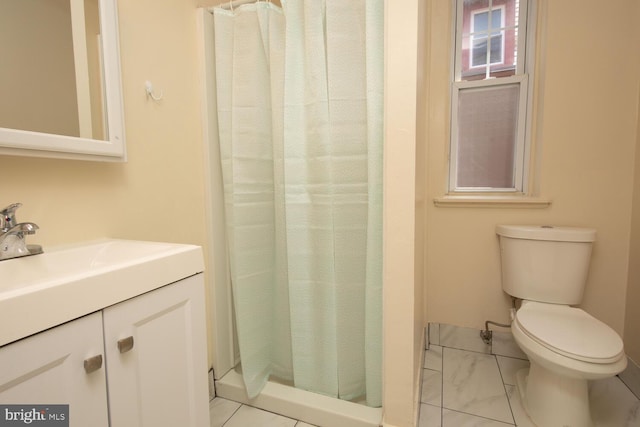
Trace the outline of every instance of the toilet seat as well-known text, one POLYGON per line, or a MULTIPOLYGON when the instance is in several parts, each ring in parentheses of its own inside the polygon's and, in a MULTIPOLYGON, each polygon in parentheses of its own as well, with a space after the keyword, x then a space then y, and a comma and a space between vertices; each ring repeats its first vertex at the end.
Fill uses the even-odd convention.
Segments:
POLYGON ((615 362, 624 356, 622 341, 616 332, 607 325, 580 309, 564 305, 525 301, 522 306, 516 313, 515 320, 526 335, 536 342, 554 352, 573 359, 598 364, 606 364, 615 362))

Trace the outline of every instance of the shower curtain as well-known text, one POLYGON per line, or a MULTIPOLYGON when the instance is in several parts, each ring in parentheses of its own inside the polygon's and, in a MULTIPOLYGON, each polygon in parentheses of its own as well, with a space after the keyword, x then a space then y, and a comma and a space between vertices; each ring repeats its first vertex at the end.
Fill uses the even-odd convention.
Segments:
POLYGON ((264 1, 229 10, 214 8, 217 105, 230 267, 243 378, 250 398, 257 396, 271 374, 291 380, 299 388, 349 400, 365 396, 368 406, 381 406, 382 266, 383 12, 383 0, 282 0, 282 9, 264 1))

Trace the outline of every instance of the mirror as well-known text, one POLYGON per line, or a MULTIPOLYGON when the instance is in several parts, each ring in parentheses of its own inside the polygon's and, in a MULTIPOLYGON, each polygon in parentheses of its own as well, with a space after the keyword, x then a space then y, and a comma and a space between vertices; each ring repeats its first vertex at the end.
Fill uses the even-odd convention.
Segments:
POLYGON ((119 54, 116 0, 0 0, 0 56, 3 60, 0 77, 0 154, 110 161, 126 161, 119 54))

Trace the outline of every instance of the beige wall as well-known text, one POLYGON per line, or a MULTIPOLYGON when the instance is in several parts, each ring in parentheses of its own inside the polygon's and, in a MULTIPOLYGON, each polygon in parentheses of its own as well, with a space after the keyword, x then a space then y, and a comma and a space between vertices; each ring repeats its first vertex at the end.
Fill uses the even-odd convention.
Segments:
POLYGON ((3 2, 0 18, 0 57, 4 58, 0 71, 0 127, 9 127, 24 130, 79 136, 78 107, 76 93, 73 44, 71 29, 71 8, 68 0, 45 1, 3 2))
MULTIPOLYGON (((425 259, 427 234, 426 229, 426 161, 427 145, 426 147, 427 122, 419 119, 425 116, 428 105, 429 89, 425 75, 427 68, 429 50, 427 48, 429 36, 427 23, 430 5, 424 1, 419 1, 417 10, 413 11, 417 17, 418 26, 417 31, 417 61, 416 114, 417 118, 416 123, 415 176, 415 197, 414 258, 414 317, 413 338, 415 355, 414 359, 413 374, 419 378, 422 372, 423 354, 426 343, 425 329, 426 319, 424 307, 425 283, 425 259)), ((418 386, 417 397, 420 397, 420 390, 418 386)))
POLYGON ((104 111, 104 106, 102 82, 103 77, 101 68, 102 62, 100 56, 101 52, 101 48, 99 44, 101 33, 99 18, 98 0, 84 0, 85 14, 85 33, 87 48, 87 60, 89 84, 89 91, 91 110, 91 116, 92 138, 104 140, 108 138, 105 134, 104 111))
MULTIPOLYGON (((42 228, 29 240, 49 246, 104 237, 112 237, 192 243, 205 246, 206 240, 203 152, 201 130, 198 36, 194 1, 174 0, 159 2, 141 0, 133 2, 118 2, 128 163, 120 164, 0 156, 0 169, 8 179, 3 186, 1 203, 24 202, 17 218, 37 222, 42 228), (144 87, 146 79, 165 94, 163 100, 157 103, 146 98, 144 87)), ((422 337, 422 285, 414 286, 414 280, 421 272, 420 260, 414 260, 414 228, 420 221, 414 223, 416 118, 415 96, 418 0, 412 0, 409 7, 392 9, 395 36, 389 47, 393 54, 388 81, 393 98, 388 105, 387 135, 393 146, 386 168, 389 191, 386 252, 389 260, 385 265, 385 314, 385 414, 389 425, 404 426, 412 425, 417 407, 422 337)))
POLYGON ((25 204, 18 212, 18 220, 36 222, 41 228, 29 241, 43 244, 45 250, 54 245, 105 237, 114 237, 204 244, 203 170, 199 87, 197 78, 195 3, 182 0, 170 0, 159 2, 141 1, 118 1, 128 163, 118 164, 0 156, 0 169, 4 177, 0 203, 3 207, 16 200, 25 204), (159 104, 145 98, 144 83, 147 79, 164 91, 164 98, 159 104))
MULTIPOLYGON (((640 262, 637 261, 640 259, 640 95, 638 101, 638 112, 635 163, 635 168, 633 202, 629 261, 629 280, 626 298, 626 304, 624 334, 627 355, 631 358, 638 364, 640 364, 640 325, 640 310, 637 308, 640 303, 640 262)), ((640 7, 636 10, 640 12, 640 7)), ((638 17, 640 20, 640 13, 638 17)))
POLYGON ((2 187, 0 205, 5 206, 18 200, 24 206, 18 210, 18 220, 36 222, 41 228, 29 241, 42 244, 45 250, 54 245, 107 237, 197 244, 205 246, 205 229, 204 168, 201 126, 198 44, 194 1, 168 0, 160 3, 146 0, 131 2, 118 1, 122 74, 128 163, 121 164, 0 156, 0 168, 6 180, 2 187), (157 89, 164 92, 163 101, 155 102, 146 98, 144 86, 146 79, 152 81, 157 89))
MULTIPOLYGON (((534 124, 534 139, 536 146, 535 178, 540 197, 553 201, 548 209, 444 208, 427 203, 427 288, 425 305, 428 321, 480 328, 485 320, 507 321, 509 300, 501 291, 498 245, 494 230, 495 224, 551 224, 595 227, 598 231, 583 307, 619 332, 623 332, 628 267, 632 193, 634 189, 634 157, 637 140, 637 109, 640 72, 639 43, 634 31, 638 25, 637 0, 618 0, 608 3, 605 9, 597 0, 560 2, 540 0, 539 47, 536 69, 536 118, 534 124)), ((442 196, 446 187, 448 143, 450 53, 451 13, 448 1, 432 1, 431 32, 441 35, 431 43, 429 114, 427 200, 442 196)))
POLYGON ((408 427, 414 425, 419 396, 419 363, 423 350, 422 343, 423 313, 421 297, 422 285, 415 282, 421 273, 420 262, 414 256, 422 252, 414 246, 420 243, 420 238, 416 238, 415 229, 420 228, 420 219, 416 219, 416 214, 419 210, 415 203, 416 195, 416 147, 417 113, 416 94, 418 43, 418 0, 406 0, 401 7, 392 7, 389 2, 385 2, 385 107, 384 222, 383 229, 384 251, 383 278, 384 282, 383 299, 383 334, 384 338, 383 383, 384 426, 408 427))
MULTIPOLYGON (((637 38, 632 36, 638 15, 625 12, 636 7, 634 0, 616 0, 617 7, 603 8, 595 1, 547 2, 543 48, 545 59, 537 76, 545 81, 540 90, 537 134, 540 194, 554 201, 550 209, 434 208, 431 199, 442 195, 445 188, 448 126, 450 2, 439 0, 424 2, 409 0, 403 8, 386 8, 392 30, 387 67, 388 98, 386 178, 385 309, 385 417, 389 425, 406 426, 413 421, 423 315, 429 320, 479 328, 485 319, 506 320, 507 299, 501 291, 495 225, 499 223, 547 223, 592 226, 599 230, 584 307, 622 333, 628 272, 636 281, 629 288, 629 296, 639 297, 638 274, 629 269, 629 243, 633 189, 638 190, 638 171, 634 182, 634 159, 638 136, 638 78, 640 72, 637 38), (428 93, 427 105, 415 104, 417 16, 427 10, 427 81, 419 91, 428 93), (423 228, 426 236, 425 264, 421 266, 421 238, 413 233, 423 228), (424 189, 417 183, 414 165, 424 177, 424 189), (421 284, 413 282, 425 274, 425 296, 421 284)), ((18 219, 36 221, 42 228, 31 240, 47 246, 105 236, 205 244, 203 168, 195 0, 140 1, 119 3, 120 27, 128 164, 113 164, 0 156, 0 169, 9 180, 3 184, 2 203, 24 202, 18 219), (157 103, 145 98, 144 81, 149 80, 164 93, 164 99, 157 103)), ((634 237, 640 237, 637 210, 634 216, 634 237)), ((639 325, 630 314, 625 325, 639 325)))

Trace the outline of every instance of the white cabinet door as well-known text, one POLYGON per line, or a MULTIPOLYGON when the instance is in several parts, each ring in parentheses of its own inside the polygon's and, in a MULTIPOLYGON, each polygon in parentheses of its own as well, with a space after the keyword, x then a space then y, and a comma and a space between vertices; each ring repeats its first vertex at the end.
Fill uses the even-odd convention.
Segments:
POLYGON ((199 274, 105 309, 104 316, 105 349, 108 365, 109 402, 112 427, 188 427, 209 427, 207 371, 207 357, 203 275, 199 274))
POLYGON ((56 327, 0 348, 0 403, 32 405, 69 404, 69 424, 74 427, 108 427, 107 396, 104 363, 102 324, 102 313, 98 312, 56 327), (85 369, 85 359, 88 363, 85 369))

